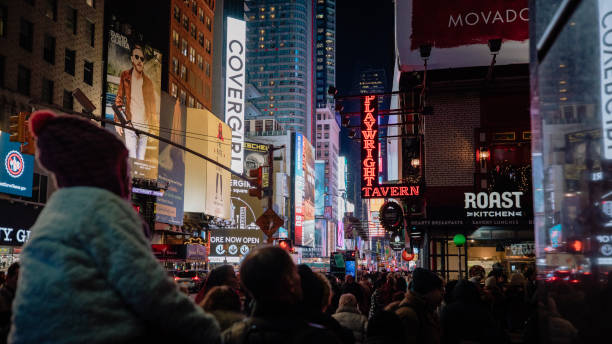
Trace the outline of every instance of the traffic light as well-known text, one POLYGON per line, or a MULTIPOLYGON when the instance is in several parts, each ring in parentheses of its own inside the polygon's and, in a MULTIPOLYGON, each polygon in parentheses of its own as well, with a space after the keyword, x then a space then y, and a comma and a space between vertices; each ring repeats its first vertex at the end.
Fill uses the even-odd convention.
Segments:
POLYGON ((568 248, 569 252, 573 253, 578 254, 583 252, 584 246, 582 241, 578 239, 573 239, 575 240, 570 240, 568 243, 568 248))
POLYGON ((249 189, 249 195, 253 197, 257 197, 258 199, 262 199, 263 195, 263 176, 262 167, 255 169, 249 170, 249 182, 253 188, 249 189))
MULTIPOLYGON (((35 138, 32 134, 27 128, 25 132, 25 138, 21 147, 21 152, 24 154, 35 155, 35 138)), ((25 127, 28 128, 29 127, 28 122, 30 121, 26 120, 25 123, 25 127)))
POLYGON ((279 240, 278 246, 282 249, 288 251, 288 252, 292 252, 292 247, 291 240, 287 239, 281 239, 283 240, 279 240))
POLYGON ((10 136, 10 141, 15 142, 21 142, 21 143, 25 142, 26 136, 26 118, 27 112, 21 112, 17 115, 10 116, 10 126, 9 130, 10 136))

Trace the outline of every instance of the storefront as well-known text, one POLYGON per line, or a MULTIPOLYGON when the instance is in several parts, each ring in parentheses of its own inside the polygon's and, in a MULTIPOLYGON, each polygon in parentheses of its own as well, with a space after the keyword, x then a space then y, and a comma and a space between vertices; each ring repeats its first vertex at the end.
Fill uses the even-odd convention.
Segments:
POLYGON ((154 254, 160 261, 166 270, 171 271, 178 271, 189 270, 202 271, 206 270, 206 248, 203 244, 192 244, 173 245, 169 244, 153 244, 152 249, 154 254))

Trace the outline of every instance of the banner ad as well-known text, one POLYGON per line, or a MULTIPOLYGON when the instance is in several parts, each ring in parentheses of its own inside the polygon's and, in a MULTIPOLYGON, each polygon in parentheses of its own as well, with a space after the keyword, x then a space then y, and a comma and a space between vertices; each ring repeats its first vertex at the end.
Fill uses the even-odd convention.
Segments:
POLYGON ((0 132, 0 156, 3 166, 0 170, 0 192, 15 195, 28 197, 32 197, 32 190, 34 167, 34 155, 21 154, 20 149, 21 143, 17 142, 11 142, 9 133, 0 132))
POLYGON ((227 23, 226 72, 225 83, 226 87, 225 108, 225 116, 226 122, 232 129, 232 160, 231 167, 234 172, 242 174, 244 170, 243 162, 244 156, 242 149, 244 137, 244 106, 245 84, 246 30, 246 21, 227 17, 227 23))
MULTIPOLYGON (((230 196, 231 172, 192 154, 186 153, 185 158, 186 169, 185 174, 185 188, 184 211, 202 213, 224 219, 230 219, 230 196)), ((187 128, 192 128, 186 138, 186 146, 191 149, 202 154, 228 168, 231 163, 231 130, 229 126, 220 120, 209 111, 204 109, 187 108, 187 128)))
POLYGON ((219 229, 214 229, 210 231, 210 253, 208 258, 210 263, 240 263, 243 258, 254 248, 259 245, 265 244, 262 231, 258 230, 219 229))
MULTIPOLYGON (((169 224, 178 225, 183 225, 183 220, 185 169, 185 151, 167 143, 163 142, 159 142, 159 151, 158 180, 162 183, 167 184, 167 189, 161 197, 157 197, 157 202, 155 207, 156 217, 156 221, 169 224)), ((160 133, 160 136, 180 145, 185 145, 186 127, 186 107, 180 105, 180 102, 166 93, 162 93, 161 111, 160 122, 162 128, 171 128, 171 130, 165 130, 160 133)))
POLYGON ((314 239, 315 189, 315 173, 313 148, 309 141, 300 133, 295 133, 293 145, 294 147, 294 171, 293 175, 294 181, 294 212, 295 216, 294 227, 294 241, 297 246, 301 246, 314 247, 314 239))
MULTIPOLYGON (((259 229, 255 222, 259 216, 263 214, 264 210, 262 204, 263 200, 249 196, 248 192, 250 187, 248 183, 242 179, 232 176, 231 183, 231 198, 230 217, 234 224, 235 228, 242 229, 259 229)), ((251 142, 243 142, 242 152, 244 153, 244 170, 247 174, 249 170, 258 168, 268 164, 268 153, 269 145, 251 142)))
POLYGON ((325 216, 325 201, 327 197, 325 193, 325 161, 321 160, 315 160, 315 174, 316 178, 315 189, 315 216, 325 216))
MULTIPOLYGON (((128 25, 115 25, 114 27, 124 28, 127 32, 121 32, 111 29, 108 33, 108 57, 105 93, 106 97, 105 115, 106 119, 122 123, 155 135, 159 135, 162 58, 161 53, 143 42, 141 36, 133 31, 128 25)), ((144 135, 140 135, 131 130, 107 124, 108 129, 116 132, 122 139, 128 148, 132 175, 135 178, 151 179, 155 180, 158 176, 158 159, 159 141, 144 135)))
POLYGON ((432 48, 428 62, 428 69, 486 66, 491 63, 491 55, 488 45, 490 39, 502 39, 501 49, 496 61, 496 65, 529 63, 528 42, 529 9, 527 0, 469 0, 457 1, 435 0, 397 0, 396 5, 396 31, 401 67, 403 71, 423 68, 423 61, 420 55, 420 47, 431 44, 432 48))

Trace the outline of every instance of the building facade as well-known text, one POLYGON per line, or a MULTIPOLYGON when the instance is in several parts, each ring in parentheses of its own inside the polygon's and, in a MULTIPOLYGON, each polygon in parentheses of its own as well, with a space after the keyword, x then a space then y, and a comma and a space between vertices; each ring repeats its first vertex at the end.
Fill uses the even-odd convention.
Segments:
POLYGON ((316 5, 316 74, 316 108, 333 107, 334 103, 333 95, 329 95, 327 91, 330 86, 335 86, 335 75, 336 71, 335 64, 336 16, 336 0, 317 0, 316 5))
POLYGON ((340 127, 336 120, 335 114, 328 108, 318 108, 316 111, 317 120, 316 125, 316 159, 325 161, 325 184, 324 188, 325 202, 325 217, 335 222, 339 219, 337 200, 340 196, 338 192, 338 159, 340 151, 339 142, 340 127))
POLYGON ((313 49, 312 45, 313 19, 313 3, 309 0, 299 0, 289 3, 276 0, 247 0, 245 14, 247 21, 247 75, 246 82, 250 83, 262 93, 263 97, 253 101, 253 105, 265 116, 274 116, 285 129, 303 133, 310 139, 313 122, 313 49))
POLYGON ((168 90, 171 95, 180 99, 182 103, 193 108, 203 108, 212 109, 212 79, 214 19, 215 0, 171 0, 171 6, 169 54, 169 83, 168 90))

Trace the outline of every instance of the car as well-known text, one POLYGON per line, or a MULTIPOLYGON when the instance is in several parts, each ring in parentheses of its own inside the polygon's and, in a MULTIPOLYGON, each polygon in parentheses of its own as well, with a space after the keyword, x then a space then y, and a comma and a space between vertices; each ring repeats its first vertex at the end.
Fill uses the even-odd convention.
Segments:
POLYGON ((169 275, 171 275, 176 283, 181 287, 185 287, 190 293, 196 293, 201 289, 203 282, 202 278, 199 275, 197 271, 193 270, 185 270, 181 271, 177 271, 169 272, 169 275))

